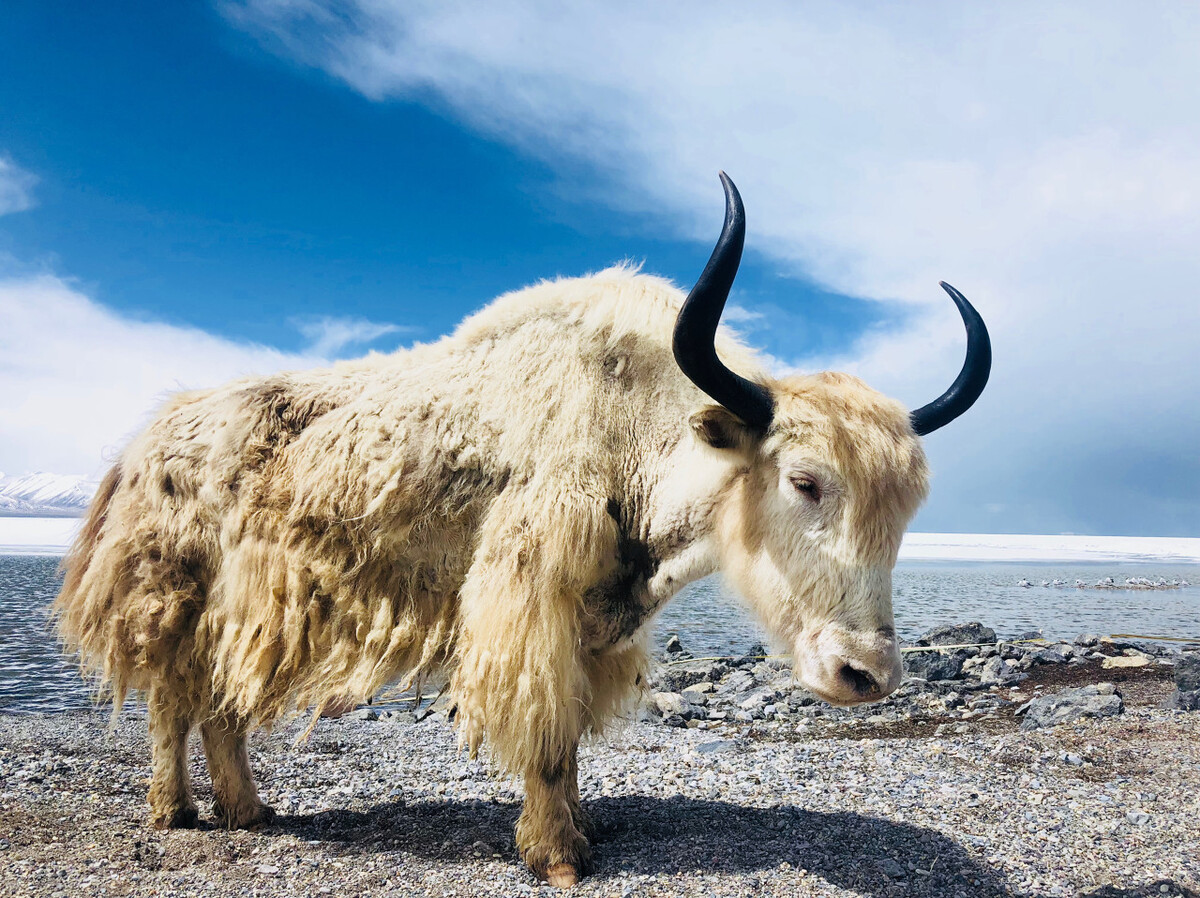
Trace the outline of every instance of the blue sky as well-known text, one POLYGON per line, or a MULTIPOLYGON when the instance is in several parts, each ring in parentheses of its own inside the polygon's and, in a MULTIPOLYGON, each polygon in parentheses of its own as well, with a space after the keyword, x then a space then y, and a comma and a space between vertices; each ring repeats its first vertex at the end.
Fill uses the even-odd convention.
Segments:
MULTIPOLYGON (((45 4, 21 4, 0 33, 0 149, 38 177, 37 206, 13 219, 0 219, 1 248, 14 258, 70 274, 110 308, 299 352, 307 340, 291 319, 334 314, 396 324, 403 329, 378 342, 391 345, 438 336, 488 299, 541 278, 585 273, 629 257, 685 284, 702 268, 709 247, 670 236, 659 215, 629 215, 574 198, 557 187, 562 176, 540 162, 485 137, 416 100, 376 103, 325 76, 269 54, 207 4, 78 4, 69 17, 45 4)), ((889 317, 878 305, 830 295, 751 256, 738 282, 746 301, 790 307, 803 298, 809 328, 799 333, 804 346, 839 348, 848 334, 889 317)), ((715 235, 723 213, 714 173, 709 224, 715 235)), ((765 331, 765 349, 793 351, 795 344, 765 331)))
POLYGON ((722 220, 718 168, 735 176, 748 207, 748 252, 735 292, 740 329, 784 370, 849 369, 915 407, 940 392, 961 364, 961 328, 935 282, 945 277, 974 300, 990 323, 997 352, 993 383, 973 413, 927 441, 936 480, 919 529, 1200 536, 1200 364, 1195 360, 1200 274, 1200 129, 1186 112, 1200 107, 1197 15, 1179 6, 1150 21, 1120 4, 1013 4, 1001 12, 936 3, 906 7, 762 2, 740 20, 719 3, 570 7, 530 0, 486 4, 247 0, 215 3, 10 4, 0 16, 0 471, 57 470, 95 475, 167 390, 435 338, 493 296, 548 276, 580 274, 628 257, 687 286, 703 265, 722 220))

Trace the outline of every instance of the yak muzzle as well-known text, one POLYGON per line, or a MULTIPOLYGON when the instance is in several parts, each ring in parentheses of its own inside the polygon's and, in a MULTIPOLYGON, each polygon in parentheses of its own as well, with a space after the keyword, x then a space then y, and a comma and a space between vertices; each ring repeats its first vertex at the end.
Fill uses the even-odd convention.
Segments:
POLYGON ((853 705, 881 700, 894 691, 903 679, 903 666, 898 645, 890 629, 879 630, 868 636, 846 631, 839 627, 825 628, 811 640, 802 640, 797 649, 796 677, 805 688, 832 704, 842 706, 853 705))

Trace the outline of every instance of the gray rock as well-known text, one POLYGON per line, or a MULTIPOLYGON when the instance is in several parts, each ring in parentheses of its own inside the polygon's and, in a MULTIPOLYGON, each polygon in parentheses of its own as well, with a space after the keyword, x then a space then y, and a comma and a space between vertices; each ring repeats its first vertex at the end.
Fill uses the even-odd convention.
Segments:
POLYGON ((693 707, 688 698, 679 693, 667 692, 657 692, 652 697, 652 701, 664 719, 676 715, 687 719, 693 716, 693 707))
POLYGON ((906 674, 928 680, 950 680, 958 678, 961 674, 963 661, 962 657, 956 654, 945 654, 938 652, 909 652, 904 657, 906 674))
POLYGON ((901 878, 907 876, 907 870, 900 863, 893 859, 885 857, 876 862, 877 868, 886 876, 891 879, 901 878))
POLYGON ((1028 676, 1021 673, 1009 662, 1005 660, 998 655, 994 655, 985 661, 980 671, 980 681, 982 685, 1003 685, 1015 683, 1028 676))
POLYGON ((724 693, 736 693, 748 690, 753 687, 755 682, 753 677, 748 671, 738 670, 733 673, 723 682, 719 688, 719 692, 724 693))
POLYGON ((1175 665, 1174 678, 1177 689, 1182 692, 1195 692, 1200 691, 1200 654, 1186 654, 1181 656, 1175 665))
POLYGON ((788 703, 790 707, 797 708, 810 706, 817 703, 819 700, 815 695, 801 688, 797 688, 792 690, 788 698, 788 703))
POLYGON ((668 654, 677 654, 684 651, 682 644, 677 634, 672 634, 669 638, 666 644, 665 651, 668 654))
POLYGON ((367 721, 375 721, 379 720, 379 713, 373 708, 368 707, 353 711, 345 715, 347 718, 367 721))
POLYGON ((745 655, 733 662, 734 666, 739 667, 752 667, 762 661, 768 653, 767 647, 760 643, 756 643, 751 646, 745 655))
POLYGON ((737 740, 717 740, 712 742, 702 743, 696 746, 695 751, 700 754, 711 754, 729 752, 737 749, 738 745, 737 740))
POLYGON ((1074 654, 1073 648, 1064 644, 1057 644, 1038 649, 1028 656, 1031 662, 1038 664, 1055 664, 1066 663, 1074 654))
POLYGON ((917 639, 917 644, 927 646, 996 643, 996 634, 994 630, 977 622, 938 627, 930 630, 917 639))
POLYGON ((1020 726, 1023 731, 1073 722, 1081 719, 1114 716, 1124 711, 1123 700, 1111 682, 1068 689, 1055 694, 1032 699, 1026 707, 1024 720, 1020 726))
POLYGON ((1165 708, 1170 709, 1188 711, 1200 711, 1200 690, 1190 691, 1176 690, 1164 703, 1165 708))
POLYGON ((1074 639, 1073 644, 1080 647, 1087 648, 1092 648, 1098 645, 1100 641, 1100 636, 1093 634, 1081 634, 1074 639))

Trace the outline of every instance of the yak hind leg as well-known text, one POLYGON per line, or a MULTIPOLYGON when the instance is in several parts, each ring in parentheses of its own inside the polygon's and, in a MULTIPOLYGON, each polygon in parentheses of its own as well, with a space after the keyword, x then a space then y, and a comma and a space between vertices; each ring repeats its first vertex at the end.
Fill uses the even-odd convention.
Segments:
POLYGON ((556 887, 572 887, 593 868, 590 843, 577 824, 583 821, 579 798, 575 757, 578 746, 572 746, 566 754, 550 764, 525 772, 526 801, 516 828, 516 841, 523 860, 538 878, 556 887))
POLYGON ((152 690, 148 700, 148 728, 151 745, 152 771, 148 797, 152 825, 157 829, 194 828, 198 821, 198 813, 191 792, 187 761, 187 747, 191 724, 189 712, 175 699, 162 691, 152 690))
POLYGON ((226 717, 219 717, 204 723, 201 728, 203 743, 214 792, 213 813, 218 823, 229 829, 249 828, 272 822, 275 817, 274 811, 260 800, 250 766, 247 745, 247 727, 239 721, 226 717))

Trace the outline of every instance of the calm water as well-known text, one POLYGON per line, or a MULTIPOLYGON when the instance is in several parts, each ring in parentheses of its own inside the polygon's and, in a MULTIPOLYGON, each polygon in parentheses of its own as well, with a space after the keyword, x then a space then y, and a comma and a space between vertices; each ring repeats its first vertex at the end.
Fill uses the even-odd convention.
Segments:
MULTIPOLYGON (((1119 632, 1200 638, 1200 565, 1128 565, 978 564, 914 562, 901 564, 894 574, 894 603, 899 635, 909 639, 936 625, 978 620, 994 628, 1001 637, 1013 637, 1035 629, 1065 639, 1086 632, 1104 635, 1119 632), (1108 575, 1119 583, 1132 576, 1188 579, 1193 585, 1185 589, 1157 591, 1104 591, 1015 586, 1022 576, 1035 583, 1056 578, 1072 583, 1078 578, 1091 584, 1108 575)), ((62 658, 47 625, 46 609, 58 590, 57 558, 0 555, 0 713, 89 707, 89 694, 75 669, 62 658)), ((655 624, 656 638, 661 645, 668 633, 677 632, 686 647, 696 655, 740 653, 766 636, 736 598, 726 595, 717 580, 711 579, 692 585, 663 611, 655 624)))

